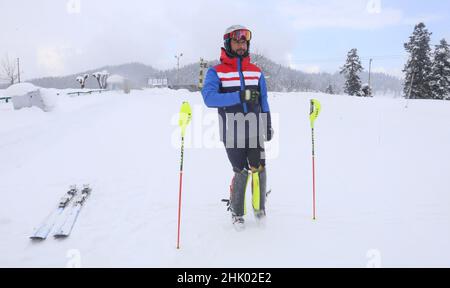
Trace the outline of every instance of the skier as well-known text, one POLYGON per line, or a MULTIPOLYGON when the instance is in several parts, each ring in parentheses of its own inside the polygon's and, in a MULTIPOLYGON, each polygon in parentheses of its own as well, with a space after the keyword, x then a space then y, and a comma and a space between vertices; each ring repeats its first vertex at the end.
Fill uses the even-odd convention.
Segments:
POLYGON ((225 146, 228 158, 235 173, 230 186, 230 209, 232 213, 232 221, 235 228, 239 231, 245 228, 244 216, 246 212, 245 205, 245 192, 250 175, 252 179, 252 204, 255 216, 258 222, 264 221, 266 214, 265 206, 267 181, 264 142, 272 139, 273 133, 265 79, 261 69, 250 62, 249 50, 252 34, 250 30, 243 26, 235 25, 226 29, 224 36, 224 46, 221 50, 220 64, 209 69, 206 76, 202 93, 205 104, 211 108, 218 108, 221 140, 225 146))

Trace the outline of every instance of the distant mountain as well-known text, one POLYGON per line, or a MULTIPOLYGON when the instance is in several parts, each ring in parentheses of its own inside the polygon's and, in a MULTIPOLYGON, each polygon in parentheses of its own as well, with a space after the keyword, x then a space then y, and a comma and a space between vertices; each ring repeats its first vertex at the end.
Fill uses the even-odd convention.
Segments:
MULTIPOLYGON (((140 63, 131 63, 114 66, 107 66, 62 77, 49 77, 30 80, 30 82, 38 86, 49 88, 79 88, 79 84, 75 80, 77 76, 85 74, 92 75, 93 72, 106 70, 111 74, 117 74, 129 79, 132 87, 137 88, 146 87, 149 78, 167 78, 169 85, 179 84, 186 85, 197 85, 200 67, 198 62, 183 66, 179 71, 177 78, 177 69, 162 70, 158 70, 150 66, 140 63)), ((261 55, 252 55, 252 62, 258 65, 263 71, 266 77, 269 91, 286 91, 284 92, 299 91, 304 92, 312 91, 324 92, 331 84, 335 93, 343 93, 344 77, 338 73, 325 73, 311 74, 296 70, 290 68, 276 63, 261 55)), ((372 73, 372 85, 374 93, 380 94, 387 93, 401 95, 403 82, 400 78, 381 73, 372 73)), ((90 76, 86 82, 86 88, 98 88, 97 80, 90 76)), ((365 72, 360 75, 363 83, 367 82, 369 73, 365 72)), ((218 61, 210 61, 207 65, 212 66, 219 63, 218 61)))
POLYGON ((150 66, 139 63, 129 63, 115 66, 106 66, 62 77, 48 77, 35 79, 28 81, 38 86, 46 88, 56 88, 60 89, 69 88, 79 88, 80 86, 76 79, 76 77, 80 75, 89 74, 90 76, 86 81, 86 88, 99 88, 97 81, 92 75, 92 73, 105 70, 112 74, 118 74, 130 80, 132 88, 146 87, 149 78, 154 77, 159 77, 162 73, 150 66))

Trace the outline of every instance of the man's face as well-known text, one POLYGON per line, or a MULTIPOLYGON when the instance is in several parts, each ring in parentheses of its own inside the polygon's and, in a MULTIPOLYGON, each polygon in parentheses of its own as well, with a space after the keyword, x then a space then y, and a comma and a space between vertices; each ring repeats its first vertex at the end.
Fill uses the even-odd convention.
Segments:
POLYGON ((248 48, 247 45, 247 41, 243 39, 239 40, 232 39, 231 42, 231 50, 237 54, 237 55, 242 56, 246 53, 248 48))

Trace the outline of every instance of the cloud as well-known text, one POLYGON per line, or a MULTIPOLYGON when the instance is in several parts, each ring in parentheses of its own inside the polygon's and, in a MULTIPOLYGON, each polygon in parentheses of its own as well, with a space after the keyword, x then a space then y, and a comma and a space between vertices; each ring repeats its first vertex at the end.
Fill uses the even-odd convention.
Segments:
MULTIPOLYGON (((106 65, 112 65, 137 61, 162 69, 174 68, 176 64, 175 54, 183 52, 181 65, 198 61, 200 57, 207 59, 218 59, 224 30, 235 23, 249 27, 253 33, 251 48, 281 64, 295 66, 293 59, 289 59, 285 56, 297 50, 297 36, 305 29, 328 28, 375 29, 403 24, 417 19, 406 18, 401 10, 387 7, 387 1, 373 0, 327 0, 317 1, 307 0, 301 1, 287 0, 273 1, 269 0, 227 1, 194 0, 190 1, 142 0, 135 0, 131 2, 99 0, 92 1, 82 0, 47 0, 39 1, 17 0, 1 0, 0 5, 0 18, 6 24, 2 32, 0 55, 8 52, 22 58, 27 77, 54 76, 78 72, 106 65)), ((309 71, 317 71, 317 65, 310 63, 308 67, 296 67, 309 71)), ((327 69, 324 64, 321 69, 327 69)))
POLYGON ((36 52, 36 56, 38 68, 45 74, 50 75, 60 75, 65 72, 65 62, 64 58, 65 58, 64 54, 63 49, 56 47, 51 47, 48 46, 44 47, 39 47, 36 52))
POLYGON ((278 12, 289 19, 295 29, 330 28, 349 28, 358 30, 363 29, 376 29, 401 24, 404 17, 402 10, 382 6, 381 0, 336 0, 314 1, 304 1, 300 2, 291 0, 286 0, 279 4, 278 12))
POLYGON ((429 23, 443 20, 447 17, 446 16, 439 14, 434 14, 430 15, 423 15, 412 17, 405 17, 402 22, 403 24, 411 26, 415 26, 417 24, 421 22, 425 23, 429 23))
POLYGON ((306 73, 312 74, 316 74, 321 72, 321 68, 320 66, 315 64, 305 65, 300 65, 296 63, 295 63, 294 59, 293 54, 289 53, 287 53, 285 57, 285 62, 289 68, 302 71, 306 73))
POLYGON ((48 0, 42 1, 6 0, 0 2, 0 17, 7 25, 2 33, 2 39, 8 39, 6 45, 0 45, 0 54, 6 53, 17 54, 22 58, 32 60, 24 67, 27 77, 56 76, 77 72, 105 65, 112 65, 137 61, 162 69, 172 68, 176 66, 175 54, 183 52, 181 65, 198 61, 200 57, 207 59, 219 59, 220 48, 223 44, 223 33, 227 27, 237 23, 251 28, 254 36, 251 47, 253 51, 258 50, 271 59, 281 62, 285 54, 294 50, 296 44, 292 40, 293 30, 284 19, 280 19, 273 13, 277 2, 235 1, 211 1, 207 0, 177 1, 154 0, 150 1, 138 0, 131 2, 98 0, 94 1, 80 0, 48 0), (17 22, 18 15, 23 21, 17 22), (43 12, 34 13, 38 10, 43 12))

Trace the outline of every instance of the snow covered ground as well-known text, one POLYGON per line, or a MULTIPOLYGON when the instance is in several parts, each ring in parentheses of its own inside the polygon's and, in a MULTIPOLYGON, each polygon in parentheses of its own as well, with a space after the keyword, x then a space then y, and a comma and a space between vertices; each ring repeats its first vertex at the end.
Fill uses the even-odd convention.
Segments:
POLYGON ((216 110, 204 107, 200 94, 162 89, 132 91, 130 95, 114 92, 76 97, 61 96, 56 109, 48 114, 34 107, 13 112, 11 103, 0 102, 0 267, 63 267, 70 266, 97 267, 264 267, 450 267, 450 102, 428 101, 410 101, 407 110, 405 100, 382 97, 372 99, 308 93, 270 93, 270 102, 274 117, 275 139, 269 146, 268 185, 273 191, 268 200, 268 223, 265 229, 258 228, 249 209, 246 231, 239 233, 232 228, 229 216, 220 200, 227 197, 232 171, 223 148, 217 139, 216 110), (52 210, 69 185, 90 183, 93 191, 81 213, 71 236, 63 241, 50 238, 42 242, 33 242, 28 239, 33 230, 52 210), (182 220, 181 249, 176 251, 179 157, 179 132, 176 125, 180 105, 186 99, 192 104, 194 117, 186 141, 182 220), (323 110, 316 123, 317 221, 311 219, 312 202, 311 139, 309 123, 309 98, 321 100, 323 110))

